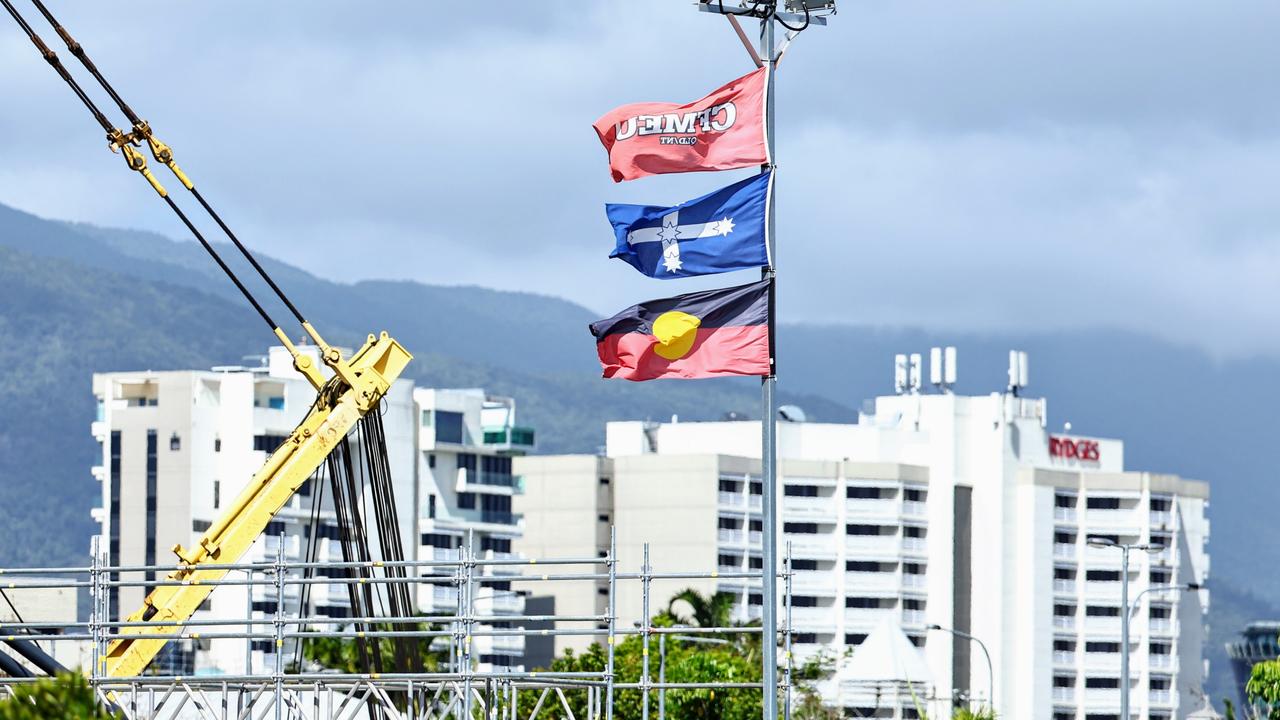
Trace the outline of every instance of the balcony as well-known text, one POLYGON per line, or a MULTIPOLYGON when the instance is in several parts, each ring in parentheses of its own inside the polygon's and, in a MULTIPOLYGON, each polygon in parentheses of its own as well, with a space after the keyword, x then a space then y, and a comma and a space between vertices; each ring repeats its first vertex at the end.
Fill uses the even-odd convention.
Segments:
POLYGON ((927 513, 927 506, 925 502, 917 501, 904 501, 902 505, 902 514, 907 517, 922 518, 926 517, 927 513))
POLYGON ((923 627, 926 621, 926 614, 924 610, 904 610, 902 616, 902 622, 905 627, 923 627))
POLYGON ((749 495, 748 506, 751 511, 760 512, 762 507, 762 497, 759 495, 749 495))
POLYGON ((1073 630, 1076 626, 1075 616, 1071 616, 1055 615, 1053 619, 1053 624, 1055 629, 1066 630, 1073 630))
POLYGON ((483 441, 485 445, 507 447, 532 448, 535 444, 535 430, 528 427, 513 426, 509 427, 491 427, 483 429, 483 441))
POLYGON ((887 535, 846 535, 845 541, 846 551, 855 557, 873 556, 886 557, 896 557, 901 551, 901 541, 897 533, 887 535))
MULTIPOLYGON (((888 621, 897 624, 905 624, 904 617, 896 607, 888 608, 844 608, 845 622, 848 628, 861 629, 872 629, 888 621)), ((835 616, 827 614, 828 627, 834 626, 835 616)))
POLYGON ((784 534, 783 539, 784 545, 790 544, 793 556, 809 559, 827 559, 835 557, 835 545, 831 535, 806 534, 784 534))
POLYGON ((915 589, 922 590, 927 587, 927 575, 910 573, 904 573, 902 576, 902 587, 909 589, 915 589))
POLYGON ((1086 688, 1084 692, 1084 698, 1085 706, 1089 708, 1118 708, 1121 700, 1120 689, 1116 688, 1086 688))
POLYGON ((1118 671, 1120 667, 1121 653, 1087 652, 1084 655, 1084 667, 1086 672, 1093 671, 1118 671))
POLYGON ((851 498, 846 500, 846 510, 851 519, 872 519, 896 521, 902 509, 898 499, 894 498, 851 498))
POLYGON ((1084 587, 1084 593, 1087 599, 1092 600, 1114 601, 1118 603, 1121 596, 1121 582, 1117 581, 1113 582, 1109 581, 1087 581, 1084 587))
POLYGON ((1172 706, 1174 699, 1173 691, 1166 689, 1161 690, 1150 690, 1149 701, 1151 705, 1165 707, 1172 706))
POLYGON ((1116 635, 1120 634, 1121 628, 1120 617, 1100 616, 1086 616, 1084 622, 1084 630, 1089 633, 1116 635))
POLYGON ((1053 553, 1055 558, 1068 559, 1074 560, 1077 556, 1077 546, 1074 544, 1060 543, 1055 543, 1053 553))
POLYGON ((919 537, 904 537, 902 541, 902 547, 905 552, 917 554, 922 554, 926 552, 927 548, 927 539, 919 537))
POLYGON ((740 492, 721 491, 718 492, 718 504, 723 507, 742 508, 746 506, 746 496, 740 492))
POLYGON ((1148 622, 1148 629, 1151 634, 1168 635, 1174 634, 1174 622, 1168 618, 1151 618, 1148 622))
POLYGON ((748 543, 753 546, 760 546, 762 543, 762 531, 756 530, 752 530, 748 532, 748 543))
POLYGON ((1171 527, 1173 523, 1173 516, 1171 512, 1167 511, 1153 511, 1149 512, 1150 524, 1155 527, 1171 527))
POLYGON ((1054 651, 1053 656, 1053 665, 1061 667, 1074 667, 1077 655, 1072 651, 1054 651))
POLYGON ((818 629, 828 632, 834 627, 836 619, 832 607, 793 607, 790 612, 793 629, 810 630, 818 629))
MULTIPOLYGON (((898 575, 891 573, 869 572, 845 572, 845 579, 846 592, 853 593, 896 593, 899 587, 898 575)), ((924 576, 909 575, 902 577, 921 578, 924 576)))
POLYGON ((745 533, 743 529, 723 528, 719 528, 717 534, 717 539, 720 544, 741 545, 744 541, 745 537, 745 533))
POLYGON ((1054 518, 1056 522, 1074 524, 1077 520, 1077 510, 1073 507, 1060 507, 1056 506, 1054 509, 1054 518))
POLYGON ((1085 514, 1085 524, 1093 531, 1101 528, 1116 529, 1132 529, 1135 533, 1143 524, 1137 511, 1133 509, 1086 509, 1085 514))
MULTIPOLYGON (((491 636, 475 636, 474 640, 478 653, 487 654, 486 650, 497 653, 510 654, 523 654, 525 648, 524 637, 520 635, 495 635, 491 636)), ((484 628, 483 632, 496 631, 501 632, 496 629, 484 628)))
POLYGON ((1075 699, 1075 688, 1071 687, 1053 687, 1052 699, 1056 702, 1069 703, 1073 703, 1075 699))
POLYGON ((1059 579, 1054 579, 1054 593, 1060 595, 1075 595, 1076 591, 1076 580, 1059 579))
POLYGON ((805 594, 819 594, 830 595, 834 594, 836 582, 835 574, 830 571, 796 571, 792 578, 793 591, 801 592, 805 594))
POLYGON ((789 519, 793 518, 799 520, 833 520, 836 516, 836 509, 830 497, 786 497, 782 502, 781 510, 784 517, 789 519))
POLYGON ((1148 658, 1148 664, 1151 669, 1173 670, 1176 664, 1174 655, 1168 654, 1151 654, 1148 658))
POLYGON ((518 525, 521 519, 521 515, 506 511, 502 511, 480 510, 480 519, 482 523, 510 526, 518 525))
POLYGON ((475 600, 475 610, 478 615, 513 615, 522 612, 524 607, 523 597, 513 592, 497 591, 490 595, 482 595, 475 600))

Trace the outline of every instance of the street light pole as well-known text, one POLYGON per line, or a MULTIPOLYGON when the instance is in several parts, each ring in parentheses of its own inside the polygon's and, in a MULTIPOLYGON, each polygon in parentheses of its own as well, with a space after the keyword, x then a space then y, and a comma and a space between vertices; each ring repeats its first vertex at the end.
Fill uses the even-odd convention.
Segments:
POLYGON ((1090 546, 1102 548, 1109 547, 1119 548, 1122 553, 1121 601, 1122 605, 1121 642, 1122 646, 1121 659, 1121 705, 1120 720, 1131 720, 1130 711, 1131 692, 1130 687, 1130 647, 1129 642, 1130 630, 1129 575, 1129 555, 1131 550, 1140 550, 1153 554, 1163 551, 1166 547, 1157 543, 1123 544, 1108 537, 1091 536, 1086 539, 1090 546))
POLYGON ((993 718, 995 716, 994 675, 993 666, 990 655, 987 648, 983 642, 975 636, 965 632, 935 624, 930 624, 927 629, 947 632, 955 636, 971 640, 977 643, 983 651, 988 666, 989 684, 988 704, 991 710, 993 718))

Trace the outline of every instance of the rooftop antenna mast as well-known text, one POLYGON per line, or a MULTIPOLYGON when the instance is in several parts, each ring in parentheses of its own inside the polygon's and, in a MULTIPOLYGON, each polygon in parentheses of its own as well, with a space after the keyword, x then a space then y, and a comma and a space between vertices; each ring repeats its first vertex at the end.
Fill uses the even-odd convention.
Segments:
MULTIPOLYGON (((765 124, 768 155, 775 166, 763 165, 762 170, 773 170, 776 184, 775 80, 777 65, 792 41, 802 32, 812 26, 826 26, 828 16, 835 14, 835 0, 741 0, 742 5, 732 5, 722 0, 699 0, 697 6, 700 11, 721 14, 726 17, 755 65, 768 68, 765 109, 765 124), (756 19, 760 23, 758 44, 753 45, 738 18, 756 19), (781 25, 785 32, 784 40, 778 44, 775 35, 775 25, 781 25)), ((762 598, 763 716, 765 720, 775 720, 779 717, 777 640, 778 636, 778 599, 777 576, 779 564, 777 510, 777 431, 778 408, 776 393, 777 373, 774 325, 776 302, 776 288, 769 297, 770 346, 774 349, 773 372, 762 380, 762 423, 763 539, 762 598)), ((767 202, 766 231, 770 264, 761 271, 764 279, 776 279, 776 230, 775 193, 770 192, 767 202)))

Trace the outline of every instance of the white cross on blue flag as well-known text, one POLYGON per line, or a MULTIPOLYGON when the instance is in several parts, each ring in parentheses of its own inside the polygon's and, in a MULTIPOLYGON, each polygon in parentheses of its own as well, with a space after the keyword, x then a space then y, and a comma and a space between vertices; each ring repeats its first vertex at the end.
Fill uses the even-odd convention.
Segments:
POLYGON ((616 247, 609 257, 620 258, 650 277, 664 279, 705 275, 769 265, 765 220, 772 175, 770 170, 696 199, 671 207, 607 203, 606 212, 616 234, 616 247))

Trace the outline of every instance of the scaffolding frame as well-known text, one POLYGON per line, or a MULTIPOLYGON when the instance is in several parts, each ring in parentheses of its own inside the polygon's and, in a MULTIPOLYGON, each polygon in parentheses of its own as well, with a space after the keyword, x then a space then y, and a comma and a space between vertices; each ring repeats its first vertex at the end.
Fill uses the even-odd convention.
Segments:
MULTIPOLYGON (((210 585, 235 587, 274 589, 275 610, 256 619, 249 603, 244 617, 192 618, 178 624, 179 634, 129 635, 185 641, 244 640, 247 654, 254 641, 270 643, 274 657, 267 671, 232 675, 154 675, 114 678, 101 674, 106 647, 123 629, 145 624, 107 618, 108 590, 123 587, 154 587, 181 582, 145 579, 147 572, 158 578, 181 566, 163 565, 110 566, 103 562, 97 537, 89 567, 0 568, 0 578, 23 579, 0 584, 9 589, 86 588, 91 600, 88 621, 4 623, 0 635, 49 643, 88 643, 91 666, 86 676, 100 701, 121 711, 131 720, 267 720, 354 720, 358 718, 532 720, 547 715, 577 720, 567 693, 585 691, 587 720, 613 720, 617 690, 639 690, 645 720, 656 704, 658 720, 664 720, 666 692, 703 689, 765 691, 765 682, 670 682, 655 676, 649 660, 651 640, 671 635, 760 635, 764 652, 768 645, 761 624, 720 627, 655 627, 652 623, 651 587, 654 580, 762 581, 763 571, 654 571, 649 560, 649 544, 643 545, 643 560, 637 572, 623 572, 618 563, 616 532, 611 530, 608 554, 600 557, 540 558, 489 558, 477 555, 469 535, 454 559, 389 562, 299 562, 286 559, 284 534, 278 538, 274 561, 230 564, 219 568, 244 573, 237 577, 229 573, 210 585), (344 638, 416 638, 449 644, 447 671, 412 673, 306 672, 285 666, 286 645, 315 637, 344 638), (316 616, 301 606, 293 615, 286 612, 286 590, 311 585, 343 586, 351 583, 453 586, 458 594, 457 613, 365 618, 316 616), (570 637, 604 637, 606 662, 602 672, 476 670, 474 638, 570 637), (603 614, 577 616, 483 613, 476 610, 477 588, 496 581, 529 584, 556 581, 605 583, 608 610, 603 614), (642 637, 642 665, 638 682, 620 682, 615 671, 615 645, 630 636, 642 637), (618 625, 617 602, 621 588, 639 585, 644 622, 633 628, 618 625), (442 629, 357 631, 343 627, 360 622, 389 626, 431 623, 442 629), (365 570, 375 577, 311 576, 318 570, 365 570), (404 568, 405 578, 376 575, 390 567, 404 568), (592 628, 560 627, 566 623, 592 623, 592 628), (533 622, 552 624, 550 628, 527 628, 533 622)), ((783 623, 773 645, 784 661, 777 688, 787 718, 792 706, 791 562, 789 546, 781 570, 783 623)), ((0 678, 0 699, 16 689, 39 678, 0 678)))

